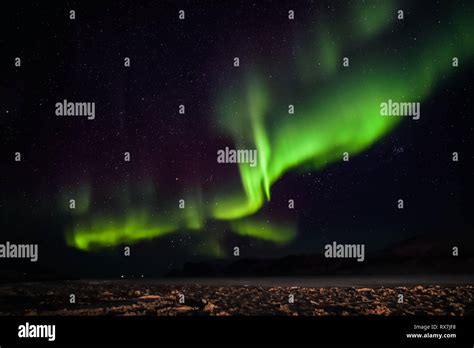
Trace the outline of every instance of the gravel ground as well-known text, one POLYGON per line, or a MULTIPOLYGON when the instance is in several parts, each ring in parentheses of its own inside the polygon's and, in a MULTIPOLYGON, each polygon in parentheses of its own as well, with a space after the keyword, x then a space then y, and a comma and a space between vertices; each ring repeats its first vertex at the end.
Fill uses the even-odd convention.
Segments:
POLYGON ((239 286, 175 285, 138 283, 104 282, 58 282, 53 283, 29 283, 0 286, 0 315, 72 315, 76 316, 91 315, 149 315, 153 316, 196 315, 213 315, 217 316, 240 315, 299 315, 310 316, 397 315, 451 315, 461 316, 474 314, 474 286, 419 286, 397 287, 275 287, 239 286), (76 304, 69 303, 71 293, 76 295, 76 304), (399 294, 403 295, 403 303, 398 303, 399 294), (184 303, 180 302, 180 295, 184 295, 184 303), (294 296, 294 303, 290 303, 290 295, 294 296))

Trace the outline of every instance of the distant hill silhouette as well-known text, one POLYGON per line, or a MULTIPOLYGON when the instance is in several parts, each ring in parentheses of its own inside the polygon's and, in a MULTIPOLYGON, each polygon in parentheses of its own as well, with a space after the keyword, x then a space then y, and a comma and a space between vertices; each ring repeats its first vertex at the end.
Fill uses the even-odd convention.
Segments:
POLYGON ((354 259, 326 259, 323 254, 310 254, 292 255, 277 259, 245 258, 234 261, 191 262, 184 264, 183 269, 170 271, 167 276, 176 277, 222 277, 245 276, 299 276, 322 275, 367 274, 466 274, 474 273, 474 237, 437 234, 439 235, 422 235, 398 243, 390 247, 374 253, 368 253, 364 262, 358 262, 354 259), (459 257, 452 256, 452 246, 457 246, 459 250, 459 257))

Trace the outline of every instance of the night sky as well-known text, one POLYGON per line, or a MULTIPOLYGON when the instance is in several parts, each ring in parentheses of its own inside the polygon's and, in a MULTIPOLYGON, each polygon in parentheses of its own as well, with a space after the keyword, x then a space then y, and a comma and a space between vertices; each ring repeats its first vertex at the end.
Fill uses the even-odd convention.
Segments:
POLYGON ((472 234, 473 160, 472 78, 474 46, 473 3, 469 1, 418 2, 406 1, 230 1, 183 1, 17 2, 2 10, 0 109, 1 158, 0 207, 1 221, 0 242, 39 243, 39 260, 35 265, 23 260, 2 260, 8 268, 82 276, 157 275, 191 261, 233 258, 233 248, 238 245, 242 257, 279 257, 294 254, 323 252, 323 245, 335 241, 366 244, 367 253, 416 236, 443 236, 447 239, 472 234), (420 119, 379 116, 380 104, 388 99, 421 103, 420 119), (258 166, 216 163, 218 149, 257 149, 258 166), (95 103, 95 118, 55 116, 55 103, 64 101, 95 103), (123 257, 124 246, 131 246, 131 257, 123 257), (404 199, 404 210, 398 209, 397 199, 404 199), (459 66, 453 68, 452 57, 459 57, 459 66), (288 19, 288 10, 295 10, 295 19, 288 19), (459 162, 452 161, 453 152, 459 152, 459 162), (185 10, 185 20, 179 20, 179 10, 185 10), (349 152, 350 161, 343 161, 343 152, 349 152), (343 67, 343 57, 349 57, 349 66, 343 67), (76 201, 76 209, 70 209, 70 198, 76 201), (185 200, 185 209, 179 209, 179 199, 185 200), (404 19, 397 19, 399 9, 404 11, 404 19), (21 67, 15 66, 15 57, 21 58, 21 67), (294 105, 294 114, 288 114, 288 105, 294 105), (185 105, 185 114, 179 114, 179 105, 185 105), (21 152, 21 161, 15 161, 15 152, 21 152), (124 152, 130 152, 130 162, 124 160, 124 152), (234 67, 234 58, 239 57, 240 65, 234 67), (290 199, 294 200, 294 210, 288 207, 290 199), (70 19, 70 10, 74 10, 76 19, 70 19), (123 66, 128 56, 131 66, 123 66))

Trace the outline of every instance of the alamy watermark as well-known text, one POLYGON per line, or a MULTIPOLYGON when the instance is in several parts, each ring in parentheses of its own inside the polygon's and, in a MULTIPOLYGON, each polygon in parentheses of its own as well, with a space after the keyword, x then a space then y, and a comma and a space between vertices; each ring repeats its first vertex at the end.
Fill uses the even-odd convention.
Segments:
POLYGON ((13 244, 6 240, 5 244, 0 244, 0 258, 23 258, 30 259, 31 262, 36 262, 38 259, 38 244, 13 244))
POLYGON ((51 324, 39 325, 35 324, 31 324, 27 321, 24 325, 19 325, 18 330, 18 338, 46 338, 50 341, 55 341, 56 334, 56 326, 51 324))
POLYGON ((55 111, 56 116, 86 116, 88 120, 95 120, 95 102, 69 102, 65 99, 61 102, 57 102, 55 105, 56 110, 55 111))
POLYGON ((248 163, 252 168, 257 166, 257 149, 241 149, 237 150, 226 147, 225 149, 221 149, 217 151, 217 163, 248 163))
POLYGON ((324 248, 325 251, 324 256, 327 258, 356 258, 358 262, 363 262, 365 259, 365 244, 339 244, 335 241, 331 244, 326 244, 324 248))
POLYGON ((413 118, 414 121, 420 119, 420 102, 399 102, 393 101, 390 98, 389 100, 380 104, 380 115, 385 116, 408 116, 413 118))

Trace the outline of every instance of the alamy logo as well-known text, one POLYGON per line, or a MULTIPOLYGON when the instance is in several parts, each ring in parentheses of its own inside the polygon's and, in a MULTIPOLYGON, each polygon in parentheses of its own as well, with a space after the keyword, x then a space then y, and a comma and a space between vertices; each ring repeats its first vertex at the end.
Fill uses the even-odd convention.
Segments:
POLYGON ((217 151, 217 163, 248 163, 252 167, 256 167, 257 163, 257 149, 249 150, 239 150, 229 149, 227 146, 224 150, 222 149, 217 151))
POLYGON ((19 325, 18 330, 18 338, 48 338, 48 341, 55 341, 55 325, 42 325, 30 324, 27 322, 23 325, 19 325))
POLYGON ((358 262, 363 262, 365 259, 365 248, 364 244, 339 244, 335 241, 331 244, 326 244, 324 250, 325 248, 325 254, 324 254, 326 258, 356 258, 358 262))
POLYGON ((13 244, 8 241, 4 244, 0 244, 0 258, 29 258, 31 262, 36 262, 38 259, 38 244, 13 244))
POLYGON ((55 112, 56 116, 87 116, 87 119, 91 120, 95 120, 95 102, 69 102, 65 99, 61 102, 57 102, 55 105, 56 110, 55 112))
POLYGON ((386 102, 382 102, 380 105, 380 115, 385 116, 409 116, 416 120, 420 118, 420 102, 399 102, 393 101, 390 99, 386 102))

